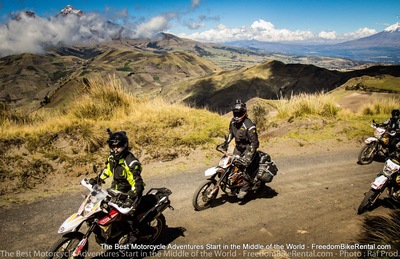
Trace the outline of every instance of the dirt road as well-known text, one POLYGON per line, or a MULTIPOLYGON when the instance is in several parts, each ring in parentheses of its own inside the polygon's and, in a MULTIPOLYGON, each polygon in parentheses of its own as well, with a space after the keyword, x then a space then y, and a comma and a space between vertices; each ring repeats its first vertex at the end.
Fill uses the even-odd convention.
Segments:
MULTIPOLYGON (((275 252, 274 258, 316 257, 320 256, 325 258, 354 257, 353 250, 347 248, 332 250, 328 249, 330 245, 347 245, 356 243, 364 215, 357 215, 356 210, 371 182, 382 167, 382 163, 376 162, 365 166, 357 165, 356 160, 359 149, 337 152, 326 152, 315 155, 283 157, 274 158, 280 170, 273 182, 257 197, 244 205, 238 205, 236 199, 224 197, 218 199, 217 206, 204 211, 194 211, 191 203, 193 192, 204 179, 202 169, 168 176, 144 177, 148 188, 166 186, 173 191, 171 198, 175 211, 165 210, 168 228, 164 236, 164 243, 171 246, 159 251, 152 257, 171 258, 191 257, 226 258, 240 258, 271 257, 267 252, 275 252)), ((66 217, 76 211, 82 199, 81 192, 73 192, 54 197, 41 199, 31 203, 0 209, 0 258, 39 257, 58 238, 57 229, 66 217)), ((386 214, 389 209, 382 206, 367 214, 386 214)), ((99 246, 93 242, 89 248, 99 258, 99 246)), ((102 259, 108 255, 103 254, 102 259)))

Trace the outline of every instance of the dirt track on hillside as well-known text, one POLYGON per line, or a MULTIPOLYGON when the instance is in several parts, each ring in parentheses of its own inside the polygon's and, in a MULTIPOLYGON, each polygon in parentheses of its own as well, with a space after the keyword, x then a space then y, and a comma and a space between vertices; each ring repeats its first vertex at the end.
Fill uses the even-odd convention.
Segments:
MULTIPOLYGON (((314 253, 312 257, 319 255, 326 258, 354 257, 353 250, 345 249, 337 250, 317 249, 315 245, 335 245, 356 243, 364 215, 357 215, 356 210, 371 182, 382 167, 382 163, 376 162, 366 166, 357 165, 356 161, 359 148, 321 152, 317 154, 285 157, 277 157, 275 161, 279 168, 279 173, 263 192, 243 205, 238 204, 236 198, 219 197, 216 207, 203 211, 194 211, 191 203, 193 192, 204 179, 203 168, 168 176, 143 177, 147 184, 147 188, 165 186, 173 191, 171 198, 175 211, 165 211, 168 227, 163 238, 163 244, 177 245, 169 249, 161 250, 153 257, 169 258, 193 257, 224 258, 251 258, 260 257, 271 256, 270 252, 275 252, 275 258, 291 258, 308 256, 304 252, 314 253), (189 245, 199 247, 183 249, 176 246, 189 245), (299 245, 294 249, 288 249, 292 245, 299 245)), ((81 192, 72 192, 52 197, 44 198, 31 203, 16 205, 0 209, 1 216, 0 227, 0 258, 35 257, 52 245, 59 236, 57 230, 61 223, 71 214, 77 210, 82 199, 81 192)), ((99 257, 101 250, 91 239, 89 251, 100 258, 105 258, 107 254, 99 257)), ((366 214, 387 214, 390 209, 381 206, 366 214)))

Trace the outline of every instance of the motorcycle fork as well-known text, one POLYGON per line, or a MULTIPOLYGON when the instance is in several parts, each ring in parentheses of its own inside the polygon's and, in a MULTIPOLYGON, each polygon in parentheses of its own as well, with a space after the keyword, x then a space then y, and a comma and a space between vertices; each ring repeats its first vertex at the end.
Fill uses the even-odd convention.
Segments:
POLYGON ((211 197, 221 188, 222 190, 222 184, 221 184, 224 180, 229 174, 230 170, 228 169, 229 170, 225 170, 225 172, 223 174, 218 180, 215 186, 211 191, 209 195, 211 197))
POLYGON ((83 248, 84 248, 88 241, 88 239, 90 235, 93 231, 94 229, 97 225, 97 220, 95 220, 89 227, 89 228, 86 232, 76 248, 73 253, 72 256, 75 257, 79 256, 83 248))

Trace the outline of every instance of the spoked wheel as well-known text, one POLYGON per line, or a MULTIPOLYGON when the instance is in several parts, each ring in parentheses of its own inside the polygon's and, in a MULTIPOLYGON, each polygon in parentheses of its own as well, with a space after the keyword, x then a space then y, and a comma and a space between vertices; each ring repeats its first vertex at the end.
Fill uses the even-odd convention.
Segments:
POLYGON ((197 190, 195 192, 192 201, 192 203, 195 209, 196 210, 200 211, 208 208, 211 206, 211 202, 215 199, 218 193, 218 189, 212 194, 211 195, 212 190, 216 187, 216 181, 212 179, 209 179, 201 184, 197 190))
POLYGON ((87 253, 88 247, 88 243, 86 243, 84 247, 81 251, 80 256, 76 257, 72 257, 72 255, 74 251, 77 247, 80 242, 83 238, 83 234, 79 232, 73 232, 65 235, 60 238, 53 246, 47 254, 47 255, 46 259, 64 258, 78 258, 80 259, 85 258, 85 254, 87 253))
POLYGON ((147 244, 152 244, 156 242, 159 237, 160 237, 164 230, 166 225, 166 221, 164 216, 165 215, 161 214, 160 215, 149 222, 149 226, 147 226, 149 234, 148 232, 147 236, 146 234, 140 239, 140 243, 147 244))
POLYGON ((373 160, 375 156, 376 150, 376 146, 373 144, 366 144, 361 150, 358 157, 358 163, 362 165, 370 164, 373 160))
POLYGON ((367 210, 371 208, 376 202, 378 198, 381 193, 381 191, 373 190, 375 189, 370 189, 365 195, 364 199, 363 200, 359 206, 358 210, 358 214, 362 214, 363 213, 367 210))

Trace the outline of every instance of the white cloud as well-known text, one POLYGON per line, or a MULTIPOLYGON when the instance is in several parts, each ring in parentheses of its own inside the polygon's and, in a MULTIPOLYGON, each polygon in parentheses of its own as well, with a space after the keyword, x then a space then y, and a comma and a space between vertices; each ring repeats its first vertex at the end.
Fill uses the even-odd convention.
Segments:
POLYGON ((333 40, 337 39, 337 35, 335 31, 331 31, 327 32, 328 31, 323 31, 319 33, 318 36, 323 39, 333 40))
POLYGON ((275 28, 273 24, 271 23, 260 19, 260 20, 253 22, 253 25, 252 23, 251 28, 257 31, 271 31, 275 30, 275 28))
POLYGON ((70 45, 81 43, 102 42, 110 40, 113 35, 117 35, 119 28, 108 25, 106 20, 94 13, 87 13, 80 17, 75 15, 59 16, 55 16, 49 19, 45 19, 38 16, 34 17, 30 17, 21 12, 18 20, 9 20, 9 22, 0 26, 0 56, 25 52, 36 53, 43 53, 45 47, 51 46, 70 45))
POLYGON ((367 37, 377 33, 378 32, 374 29, 370 29, 365 27, 363 28, 361 28, 354 32, 343 34, 342 39, 348 40, 359 39, 357 38, 367 37))
POLYGON ((44 53, 44 49, 49 46, 68 46, 80 43, 98 43, 108 41, 122 33, 122 36, 136 38, 147 37, 151 37, 160 32, 168 29, 171 19, 176 17, 176 13, 168 13, 162 16, 158 16, 142 22, 138 25, 134 25, 130 24, 133 30, 126 30, 122 31, 120 26, 110 23, 104 18, 98 14, 94 13, 86 13, 81 16, 70 14, 65 16, 59 15, 46 19, 38 16, 32 17, 26 15, 24 11, 18 15, 18 19, 10 19, 7 24, 0 24, 0 56, 3 56, 27 52, 32 53, 44 53))
POLYGON ((200 3, 200 0, 192 0, 191 3, 191 7, 194 8, 198 7, 200 3))
POLYGON ((324 31, 317 33, 307 30, 299 30, 293 31, 286 29, 278 29, 270 22, 260 19, 253 22, 250 27, 230 28, 222 24, 220 24, 211 30, 190 34, 178 34, 178 36, 200 41, 217 42, 225 42, 239 40, 249 40, 253 39, 261 41, 278 42, 286 42, 290 41, 305 42, 311 42, 344 41, 369 36, 377 32, 373 29, 363 28, 351 33, 340 35, 333 31, 324 31))
POLYGON ((137 26, 136 31, 133 36, 139 38, 146 37, 150 38, 150 37, 154 36, 154 34, 165 30, 168 28, 169 20, 172 17, 164 16, 158 16, 152 18, 148 21, 141 24, 137 26))

